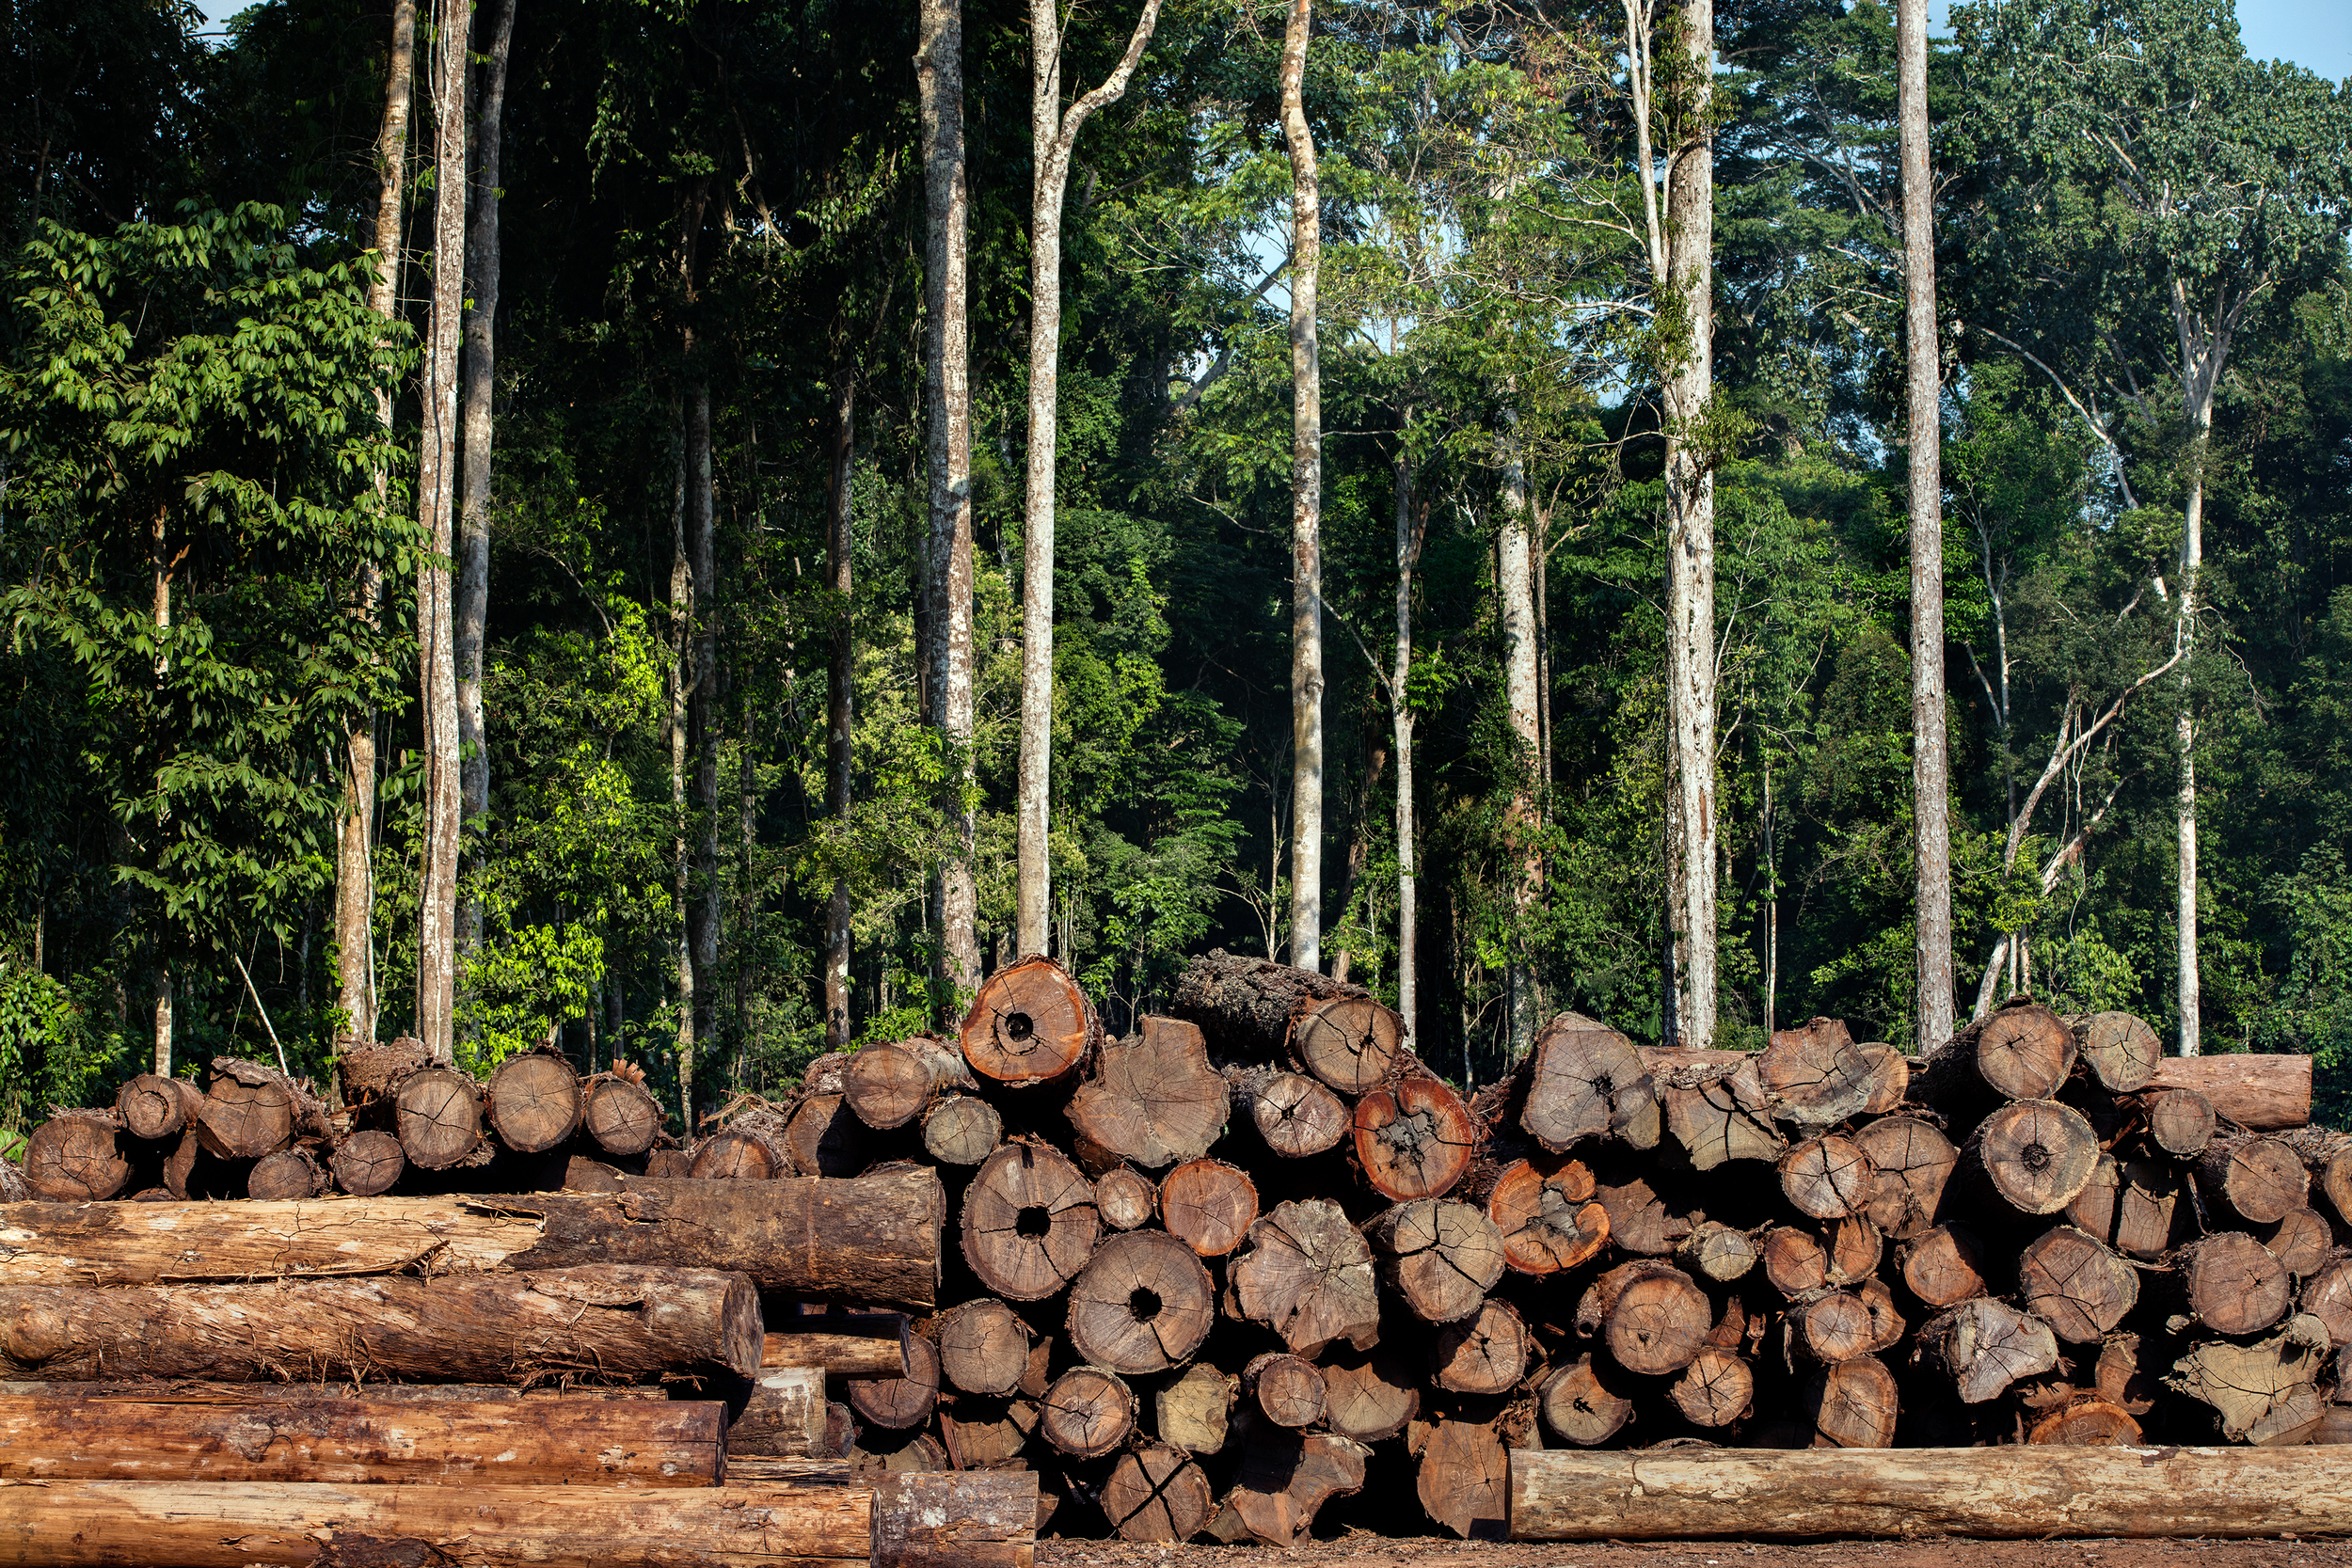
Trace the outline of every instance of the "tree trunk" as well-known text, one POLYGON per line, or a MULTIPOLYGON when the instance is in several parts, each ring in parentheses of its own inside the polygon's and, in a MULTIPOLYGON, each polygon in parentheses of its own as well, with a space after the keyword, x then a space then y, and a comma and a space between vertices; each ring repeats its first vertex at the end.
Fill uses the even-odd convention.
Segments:
POLYGON ((591 1081, 586 1089, 582 1118, 586 1132, 605 1153, 625 1159, 649 1150, 660 1132, 661 1115, 658 1102, 643 1085, 626 1078, 604 1074, 591 1081))
POLYGON ((1934 253, 1933 182, 1930 160, 1927 71, 1928 0, 1900 0, 1898 21, 1899 103, 1904 257, 1909 510, 1916 994, 1915 1051, 1931 1056, 1952 1037, 1955 1020, 1949 827, 1949 768, 1945 690, 1940 426, 1940 354, 1934 253))
POLYGON ((1505 1303, 1489 1299, 1468 1318, 1444 1326, 1438 1338, 1433 1362, 1433 1377, 1438 1386, 1453 1393, 1486 1397, 1507 1394, 1518 1386, 1528 1366, 1533 1338, 1518 1311, 1505 1303))
MULTIPOLYGON (((845 372, 836 380, 827 489, 827 589, 835 598, 828 671, 827 719, 827 811, 838 832, 849 829, 853 762, 854 634, 852 578, 854 547, 855 376, 845 372)), ((837 871, 827 893, 824 970, 825 1049, 846 1051, 850 1039, 849 978, 852 905, 848 876, 837 871)))
POLYGON ((154 1075, 168 1077, 172 1071, 174 994, 170 969, 167 963, 160 963, 154 968, 155 986, 151 1065, 154 1075))
POLYGON ((2312 1118, 2312 1058, 2305 1055, 2247 1053, 2198 1060, 2167 1059, 2160 1062, 2145 1086, 2155 1091, 2192 1090, 2203 1095, 2213 1111, 2252 1132, 2278 1132, 2308 1126, 2312 1118))
POLYGON ((1234 1110, 1246 1110, 1269 1151, 1286 1158, 1303 1158, 1335 1147, 1351 1130, 1350 1111, 1328 1087, 1305 1074, 1275 1071, 1263 1067, 1228 1069, 1227 1076, 1234 1110))
POLYGON ((1074 1165, 1054 1149, 1033 1141, 1015 1141, 993 1152, 970 1180, 961 1213, 961 1245, 965 1259, 983 1285, 999 1296, 1015 1301, 1037 1301, 1056 1294, 1083 1270, 1094 1250, 1102 1228, 1089 1183, 1074 1165))
MULTIPOLYGON (((1401 433, 1394 456, 1392 487, 1398 574, 1395 606, 1395 650, 1391 685, 1393 740, 1397 760, 1395 821, 1398 871, 1397 1006, 1403 1037, 1408 1044, 1417 1040, 1417 863, 1414 821, 1413 719, 1409 702, 1412 641, 1412 583, 1425 532, 1425 512, 1417 512, 1412 503, 1413 467, 1406 433, 1401 433)), ((1409 431, 1411 409, 1406 409, 1403 422, 1409 431)))
POLYGON ((974 777, 970 751, 974 735, 973 559, 965 166, 961 0, 920 0, 917 65, 926 198, 925 402, 928 413, 928 508, 930 522, 927 580, 930 715, 952 759, 942 800, 951 842, 938 881, 941 942, 939 979, 951 999, 977 986, 981 969, 975 926, 974 816, 966 802, 974 777))
MULTIPOLYGON (((340 1003, 348 1035, 363 1043, 374 1040, 377 1001, 373 942, 373 874, 376 756, 373 710, 358 715, 345 735, 342 814, 339 819, 334 923, 340 1003)), ((376 264, 367 293, 370 309, 388 324, 398 319, 398 287, 404 261, 402 240, 414 55, 416 0, 394 0, 384 112, 376 150, 380 184, 373 235, 376 264)), ((356 612, 373 627, 377 624, 382 590, 381 569, 372 563, 362 568, 356 612)), ((389 388, 378 388, 375 404, 379 428, 388 435, 392 429, 393 401, 389 388)), ((378 473, 374 481, 378 507, 389 507, 389 474, 378 473)))
MULTIPOLYGON (((2180 771, 2177 800, 2177 942, 2181 1057, 2199 1057, 2201 1048, 2201 994, 2199 950, 2197 800, 2195 768, 2195 726, 2189 669, 2185 666, 2180 676, 2182 709, 2176 725, 2180 771)), ((2205 488, 2204 459, 2211 430, 2212 388, 2220 370, 2217 352, 2210 380, 2201 384, 2193 366, 2185 366, 2186 411, 2192 440, 2183 546, 2179 636, 2184 649, 2195 646, 2198 583, 2201 568, 2201 527, 2205 488)))
MULTIPOLYGON (((483 1145, 484 1122, 480 1086, 468 1075, 451 1069, 434 1069, 409 1075, 394 1093, 397 1132, 408 1164, 423 1170, 442 1170, 463 1163, 483 1145)), ((240 1150, 215 1147, 213 1151, 225 1157, 240 1150)))
POLYGON ((376 1402, 358 1398, 224 1404, 212 1395, 183 1397, 161 1391, 150 1396, 0 1398, 0 1480, 31 1481, 380 1483, 716 1486, 723 1473, 727 1407, 716 1402, 576 1400, 534 1402, 526 1419, 513 1402, 376 1402))
POLYGON ((680 1094, 690 1128, 694 1124, 691 1106, 696 1056, 717 1045, 716 1012, 720 992, 718 967, 723 890, 718 873, 719 696, 711 406, 707 367, 691 362, 686 412, 689 494, 688 516, 693 648, 689 718, 694 749, 692 800, 698 829, 687 914, 692 1004, 692 1053, 680 1054, 680 1094))
POLYGON ((974 1095, 951 1095, 937 1102, 924 1117, 922 1131, 925 1151, 946 1165, 978 1165, 1001 1144, 1003 1133, 1001 1115, 984 1100, 974 1095))
POLYGON ((1280 117, 1293 179, 1290 334, 1294 413, 1292 546, 1293 579, 1291 693, 1293 743, 1291 960, 1298 969, 1320 971, 1324 743, 1322 706, 1325 684, 1321 626, 1322 434, 1318 310, 1320 214, 1316 151, 1303 106, 1303 72, 1312 24, 1312 0, 1291 0, 1280 60, 1280 117))
POLYGON ((1170 1010, 1200 1026, 1214 1055, 1227 1061, 1269 1062, 1286 1054, 1334 1089, 1350 1094, 1363 1093, 1385 1083, 1404 1046, 1402 1020, 1362 987, 1327 977, 1310 969, 1213 952, 1194 958, 1176 985, 1170 1010))
POLYGON ((1863 1212, 1885 1236, 1899 1240, 1915 1236, 1939 1222, 1946 1187, 1958 1162, 1958 1149, 1943 1132, 1927 1121, 1908 1117, 1887 1117, 1870 1123, 1856 1133, 1854 1141, 1872 1164, 1870 1194, 1863 1212))
POLYGON ((382 1195, 399 1180, 406 1167, 405 1151, 396 1138, 378 1130, 362 1130, 338 1143, 330 1160, 330 1171, 341 1193, 364 1197, 382 1195))
POLYGON ((1988 1297, 1977 1297, 1931 1319, 1919 1328, 1917 1362, 1939 1368, 1947 1374, 1963 1403, 1982 1403, 2002 1394, 2016 1379, 2035 1377, 2054 1370, 2058 1360, 2058 1343, 2050 1328, 2038 1318, 1988 1297))
MULTIPOLYGON (((463 817, 477 824, 489 809, 489 766, 482 683, 487 604, 495 382, 495 322, 500 284, 499 192, 501 181, 503 100, 516 0, 498 0, 490 28, 477 119, 474 182, 468 249, 469 293, 464 323, 464 363, 462 393, 463 487, 458 530, 458 570, 453 646, 463 817)), ((478 893, 467 897, 457 935, 462 951, 469 954, 482 941, 482 912, 478 893)))
POLYGON ((1721 845, 1715 767, 1714 454, 1705 450, 1699 427, 1710 409, 1712 393, 1712 0, 1682 0, 1676 43, 1682 55, 1670 65, 1670 126, 1675 141, 1667 160, 1666 232, 1670 236, 1661 308, 1688 334, 1665 380, 1668 586, 1670 917, 1678 981, 1675 1030, 1668 1043, 1705 1049, 1712 1046, 1717 1006, 1716 885, 1721 845))
POLYGON ((1172 1019, 1148 1016, 1139 1021, 1136 1036, 1102 1046, 1093 1070, 1073 1095, 1067 1113, 1080 1139, 1147 1170, 1203 1156, 1225 1128, 1231 1099, 1227 1084, 1209 1062, 1203 1035, 1196 1025, 1172 1019))
POLYGON ((1088 1362, 1125 1374, 1138 1375, 1165 1371, 1182 1364, 1197 1351, 1217 1320, 1215 1288, 1205 1265, 1182 1240, 1164 1232, 1138 1230, 1112 1238, 1100 1244, 1073 1286, 1067 1318, 1071 1348, 1088 1362))
POLYGON ((1213 1454, 1224 1448, 1229 1432, 1229 1412, 1235 1397, 1234 1380, 1215 1367, 1198 1363, 1178 1379, 1163 1387, 1155 1398, 1155 1432, 1164 1440, 1196 1455, 1213 1454))
POLYGON ((1113 1230, 1131 1231, 1149 1226, 1157 1215, 1158 1188, 1148 1177, 1122 1163, 1099 1176, 1093 1180, 1097 1208, 1104 1224, 1113 1230))
MULTIPOLYGON (((1538 774, 1541 747, 1536 618, 1527 484, 1517 433, 1516 409, 1504 415, 1506 428, 1498 570, 1508 724, 1519 753, 1515 762, 1513 796, 1505 811, 1505 834, 1514 864, 1509 875, 1515 930, 1526 932, 1539 893, 1542 859, 1534 839, 1539 826, 1534 783, 1538 774)), ((1538 1007, 1533 966, 1522 936, 1511 942, 1506 980, 1509 1061, 1516 1062, 1534 1047, 1538 1007)))
POLYGON ((203 1094, 190 1081, 146 1072, 127 1081, 117 1093, 114 1110, 124 1131, 140 1139, 158 1140, 177 1134, 202 1109, 203 1094))
MULTIPOLYGON (((54 1203, 103 1202, 117 1196, 129 1179, 130 1167, 120 1148, 118 1121, 111 1114, 93 1111, 64 1112, 35 1129, 24 1149, 23 1179, 34 1198, 54 1203)), ((12 1245, 10 1277, 18 1277, 12 1245)))
POLYGON ((1359 1351, 1370 1349, 1380 1337, 1380 1305, 1370 1249, 1337 1203, 1317 1199, 1280 1203, 1252 1225, 1247 1249, 1228 1266, 1229 1289, 1242 1317, 1269 1326, 1295 1354, 1312 1358, 1332 1342, 1343 1339, 1359 1351))
POLYGON ((904 1365, 895 1372, 880 1377, 851 1379, 846 1387, 849 1405, 868 1424, 898 1431, 925 1425, 936 1405, 941 1377, 941 1360, 936 1348, 928 1338, 911 1338, 904 1341, 904 1365))
POLYGON ((1319 1363, 1326 1382, 1327 1424, 1337 1434, 1366 1445, 1397 1434, 1419 1412, 1421 1400, 1419 1358, 1399 1345, 1385 1345, 1364 1353, 1344 1347, 1326 1354, 1319 1363))
POLYGON ((438 1062, 453 1061, 456 966, 456 898, 462 790, 454 652, 453 517, 458 452, 458 365, 465 290, 468 49, 472 0, 447 0, 435 40, 436 183, 433 281, 424 341, 421 447, 418 483, 422 551, 419 566, 418 614, 425 767, 420 901, 416 1034, 438 1062))
POLYGON ((691 561, 687 543, 689 453, 684 400, 674 392, 671 404, 675 467, 672 511, 672 561, 669 583, 669 662, 664 736, 668 749, 670 799, 674 826, 672 859, 677 1001, 675 1050, 678 1069, 678 1107, 685 1135, 691 1139, 696 1126, 691 1099, 696 1016, 690 914, 691 881, 687 820, 692 585, 691 561))

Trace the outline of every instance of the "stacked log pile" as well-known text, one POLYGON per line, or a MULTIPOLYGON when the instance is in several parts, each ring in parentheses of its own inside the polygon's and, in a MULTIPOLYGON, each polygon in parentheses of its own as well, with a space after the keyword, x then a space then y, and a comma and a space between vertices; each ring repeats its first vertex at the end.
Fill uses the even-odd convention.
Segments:
MULTIPOLYGON (((1216 952, 1193 961, 1168 1009, 1113 1040, 1066 972, 1032 958, 985 981, 955 1040, 920 1037, 819 1059, 786 1098, 739 1101, 686 1148, 658 1148, 659 1112, 596 1125, 594 1090, 545 1057, 501 1099, 414 1062, 342 1086, 354 1108, 342 1128, 288 1093, 289 1142, 340 1183, 349 1147, 373 1132, 397 1150, 396 1196, 331 1200, 288 1198, 188 1209, 168 1201, 8 1210, 13 1289, 0 1291, 0 1376, 348 1376, 353 1324, 425 1322, 393 1277, 429 1255, 436 1284, 521 1292, 490 1309, 522 1326, 495 1363, 452 1361, 431 1374, 453 1384, 631 1378, 656 1354, 698 1357, 673 1376, 746 1378, 722 1290, 664 1320, 661 1352, 533 1340, 533 1291, 597 1309, 654 1266, 748 1276, 764 1302, 771 1371, 800 1301, 913 1314, 884 1364, 846 1323, 801 1362, 835 1369, 834 1393, 762 1418, 773 1464, 841 1446, 866 1473, 1034 1476, 1057 1528, 1146 1540, 1290 1543, 1343 1519, 1488 1538, 1505 1528, 1513 1451, 1674 1447, 1858 1449, 2332 1441, 2352 1431, 2334 1363, 2352 1339, 2352 1137, 2311 1129, 2307 1058, 2164 1060, 2147 1025, 2122 1013, 2065 1020, 2020 997, 1923 1065, 1817 1019, 1752 1053, 1643 1049, 1599 1022, 1562 1014, 1507 1079, 1466 1097, 1412 1055, 1399 1019, 1359 986, 1216 952), (271 1284, 286 1339, 274 1373, 223 1332, 211 1297, 259 1272, 324 1276, 271 1284), (917 1244, 891 1239, 894 1206, 951 1218, 957 1234, 933 1290, 917 1244), (110 1319, 75 1303, 145 1291, 174 1297, 110 1319), (827 1226, 860 1239, 850 1258, 792 1244, 827 1226), (34 1323, 44 1326, 40 1373, 18 1370, 34 1323), (495 1177, 543 1189, 484 1199, 495 1177)), ((42 1129, 87 1184, 151 1156, 167 1115, 126 1091, 114 1112, 42 1129)), ((217 1172, 231 1170, 242 1105, 274 1101, 238 1065, 177 1110, 217 1172)), ((763 1441, 734 1406, 729 1450, 763 1441)), ((370 1357, 421 1365, 394 1334, 370 1357)))

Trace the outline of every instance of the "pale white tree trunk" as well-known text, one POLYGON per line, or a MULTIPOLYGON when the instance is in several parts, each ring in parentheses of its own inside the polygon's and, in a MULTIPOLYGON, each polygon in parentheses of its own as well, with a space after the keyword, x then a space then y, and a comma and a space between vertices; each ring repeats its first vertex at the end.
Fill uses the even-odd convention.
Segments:
POLYGON ((1914 806, 1915 810, 1916 1051, 1931 1054, 1950 1039, 1954 1027, 1948 752, 1946 719, 1940 439, 1940 356, 1927 92, 1927 0, 1900 0, 1899 8, 1899 101, 1905 263, 1914 806))
MULTIPOLYGON (((365 1042, 374 1039, 378 1007, 373 942, 373 861, 376 764, 373 710, 358 715, 346 735, 343 812, 338 827, 337 877, 334 919, 340 1006, 346 1016, 349 1036, 365 1042)), ((411 110, 416 0, 395 0, 384 112, 378 141, 379 196, 373 236, 377 264, 367 293, 370 309, 388 324, 398 318, 397 288, 403 266, 402 242, 408 123, 411 110)), ((362 568, 358 613, 373 626, 377 619, 382 593, 381 569, 372 564, 362 568)), ((378 426, 389 434, 394 411, 389 388, 379 388, 376 395, 378 426)), ((375 475, 377 504, 389 509, 389 475, 375 475)))
POLYGON ((945 798, 951 842, 940 872, 941 981, 953 993, 967 994, 979 981, 973 862, 976 824, 968 801, 973 777, 973 567, 966 188, 962 96, 961 0, 920 0, 917 68, 927 209, 925 391, 928 405, 929 578, 931 717, 959 764, 945 798))
POLYGON ((1325 683, 1320 619, 1322 442, 1317 303, 1320 254, 1319 194, 1316 151, 1303 108, 1303 69, 1312 24, 1312 0, 1292 0, 1280 60, 1280 117, 1293 175, 1290 339, 1294 402, 1292 684, 1293 750, 1293 810, 1291 962, 1299 968, 1319 969, 1324 750, 1322 705, 1325 683))
POLYGON ((154 970, 155 996, 153 1009, 153 1032, 152 1070, 156 1075, 169 1077, 172 1072, 174 991, 169 964, 158 964, 154 970))
POLYGON ((1537 1011, 1534 969, 1523 948, 1524 931, 1539 891, 1542 859, 1533 841, 1538 821, 1534 782, 1539 775, 1542 744, 1533 547, 1526 478, 1514 419, 1506 439, 1498 552, 1498 587, 1501 605, 1508 723, 1519 752, 1517 781, 1505 818, 1507 832, 1523 841, 1511 848, 1510 890, 1516 927, 1507 973, 1507 1014, 1510 1060, 1516 1062, 1533 1047, 1537 1011))
MULTIPOLYGON (((1413 721, 1407 699, 1412 650, 1411 590, 1422 540, 1422 515, 1413 505, 1411 490, 1413 472, 1407 443, 1401 433, 1394 457, 1392 485, 1398 575, 1395 607, 1395 640, 1391 681, 1393 741, 1397 758, 1395 825, 1398 862, 1398 1007, 1406 1038, 1417 1043, 1417 884, 1414 816, 1413 721)), ((1411 415, 1408 408, 1402 423, 1409 430, 1411 415)))
POLYGON ((457 877, 462 809, 462 785, 454 660, 453 519, 458 451, 458 363, 465 293, 468 57, 471 0, 438 0, 435 40, 436 185, 433 283, 426 326, 419 495, 425 554, 419 569, 418 611, 425 764, 416 1034, 437 1061, 453 1060, 457 877))
POLYGON ((1062 213, 1074 141, 1088 118, 1121 97, 1156 24, 1160 0, 1147 0, 1123 56, 1105 82, 1063 111, 1060 101, 1061 19, 1057 0, 1031 0, 1033 190, 1031 218, 1031 306, 1023 595, 1023 660, 1016 823, 1016 946, 1023 956, 1047 951, 1051 911, 1049 838, 1053 696, 1054 580, 1062 213))

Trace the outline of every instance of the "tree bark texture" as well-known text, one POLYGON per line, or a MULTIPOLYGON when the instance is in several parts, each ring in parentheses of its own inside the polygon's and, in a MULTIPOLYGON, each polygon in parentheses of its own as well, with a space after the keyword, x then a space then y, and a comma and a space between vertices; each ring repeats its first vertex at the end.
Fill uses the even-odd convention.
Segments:
MULTIPOLYGON (((1415 724, 1408 699, 1412 647, 1412 584, 1425 533, 1426 512, 1415 510, 1412 492, 1413 466, 1406 437, 1401 433, 1393 460, 1392 488, 1398 576, 1395 602, 1395 642, 1391 686, 1393 747, 1397 761, 1395 828, 1398 864, 1397 1010, 1406 1044, 1417 1039, 1417 866, 1414 813, 1413 739, 1415 724)), ((1409 429, 1411 410, 1407 408, 1403 421, 1409 429)))
POLYGON ((1322 433, 1318 309, 1321 231, 1316 150, 1303 106, 1303 72, 1312 24, 1312 0, 1291 0, 1279 66, 1280 119, 1292 171, 1290 343, 1294 412, 1292 547, 1293 582, 1291 696, 1293 726, 1291 961, 1300 969, 1320 971, 1324 743, 1322 705, 1325 683, 1321 626, 1322 433))
MULTIPOLYGON (((1540 689, 1534 553, 1539 546, 1530 529, 1531 513, 1524 465, 1518 439, 1516 411, 1507 412, 1500 532, 1497 557, 1508 722, 1520 754, 1513 795, 1504 820, 1512 862, 1510 894, 1518 928, 1526 929, 1540 892, 1542 859, 1534 839, 1539 824, 1535 788, 1541 773, 1540 689)), ((1509 1058, 1515 1062, 1532 1050, 1537 1026, 1538 1003, 1533 965, 1523 946, 1514 942, 1506 976, 1509 1058)))
POLYGON ((2145 1086, 2150 1091, 2192 1090, 2205 1097, 2213 1112, 2254 1132, 2287 1131, 2311 1124, 2312 1059, 2307 1055, 2247 1053, 2192 1060, 2174 1058, 2160 1061, 2145 1086))
MULTIPOLYGON (((827 473, 827 589, 834 597, 828 674, 827 711, 827 812, 838 832, 848 832, 852 782, 855 664, 853 599, 855 419, 856 378, 845 371, 835 381, 834 419, 827 473)), ((848 1049, 850 1038, 849 981, 852 900, 848 876, 836 872, 827 894, 824 964, 825 1048, 830 1052, 848 1049)))

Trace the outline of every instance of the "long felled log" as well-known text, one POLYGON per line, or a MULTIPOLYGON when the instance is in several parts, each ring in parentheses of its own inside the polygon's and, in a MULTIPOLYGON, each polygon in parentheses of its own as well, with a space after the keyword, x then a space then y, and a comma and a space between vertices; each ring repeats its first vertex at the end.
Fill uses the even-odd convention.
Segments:
POLYGON ((1215 952, 1194 958, 1175 986, 1173 1012, 1201 1027, 1213 1054, 1224 1061, 1268 1063, 1287 1058, 1340 1093, 1361 1094, 1386 1081, 1404 1045, 1403 1020, 1362 987, 1294 967, 1215 952))
POLYGON ((764 1336, 761 1368, 813 1368, 839 1377, 902 1376, 907 1370, 912 1324, 904 1313, 815 1313, 783 1318, 764 1336))
POLYGON ((436 1270, 536 1269, 605 1262, 732 1270, 746 1274, 758 1288, 801 1298, 922 1310, 934 1303, 943 1200, 935 1176, 918 1171, 845 1180, 801 1179, 748 1183, 608 1176, 618 1190, 468 1197, 333 1199, 277 1203, 13 1205, 0 1211, 0 1232, 10 1249, 9 1278, 24 1283, 133 1284, 179 1280, 239 1280, 270 1275, 381 1273, 428 1263, 436 1270))
POLYGON ((60 1481, 0 1513, 0 1563, 81 1568, 170 1564, 177 1568, 243 1568, 261 1563, 317 1568, 466 1563, 467 1568, 865 1568, 875 1560, 875 1484, 842 1469, 831 1474, 819 1469, 791 1482, 692 1489, 562 1486, 399 1486, 308 1483, 60 1481))
POLYGON ((328 1399, 231 1404, 164 1394, 64 1398, 0 1398, 0 1480, 183 1481, 707 1486, 719 1484, 725 1451, 726 1408, 718 1402, 557 1400, 534 1402, 525 1418, 512 1403, 328 1399))
POLYGON ((1786 1451, 1718 1449, 1614 1453, 1521 1450, 1512 1453, 1511 1535, 1524 1541, 1632 1539, 1983 1536, 2000 1538, 2336 1535, 2352 1528, 2352 1450, 2324 1449, 2064 1448, 2015 1445, 1963 1449, 1786 1451))
POLYGON ((433 1382, 527 1382, 565 1375, 587 1381, 632 1381, 714 1369, 748 1375, 758 1370, 762 1341, 757 1296, 746 1276, 706 1270, 593 1265, 528 1273, 306 1279, 252 1284, 97 1289, 46 1286, 0 1287, 0 1374, 69 1380, 134 1377, 258 1380, 407 1379, 433 1382))
POLYGON ((2306 1055, 2238 1053, 2225 1055, 2163 1059, 2148 1082, 2150 1089, 2186 1088, 2204 1094, 2220 1116, 2252 1132, 2279 1132, 2303 1127, 2311 1122, 2312 1060, 2306 1055))

